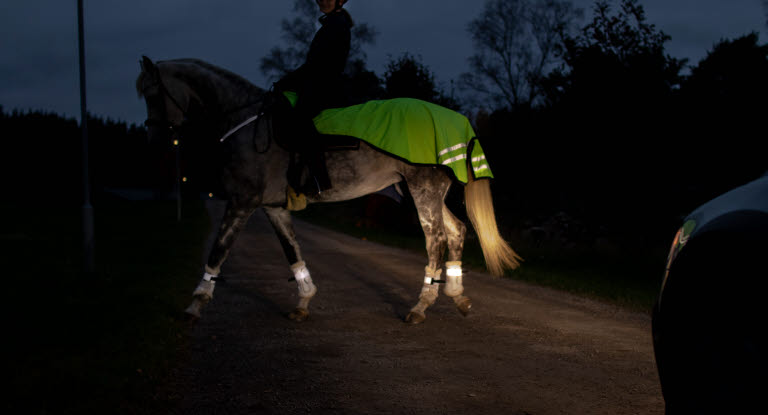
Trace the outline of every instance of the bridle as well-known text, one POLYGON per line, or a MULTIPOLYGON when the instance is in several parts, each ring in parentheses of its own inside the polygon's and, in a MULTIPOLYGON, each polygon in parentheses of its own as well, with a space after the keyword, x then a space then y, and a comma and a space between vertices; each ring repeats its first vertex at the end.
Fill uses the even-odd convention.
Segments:
MULTIPOLYGON (((178 137, 185 124, 189 119, 189 109, 185 109, 179 102, 170 92, 163 82, 158 73, 156 83, 144 87, 142 91, 146 100, 147 96, 146 91, 153 87, 158 87, 159 94, 152 100, 161 100, 167 97, 182 114, 182 123, 176 126, 168 120, 165 102, 157 103, 156 107, 161 111, 160 118, 154 118, 148 117, 144 122, 145 127, 155 127, 170 130, 172 139, 178 137)), ((263 111, 257 115, 249 118, 230 130, 218 141, 222 142, 229 136, 244 126, 258 120, 264 113, 263 111)), ((256 105, 262 102, 250 102, 228 110, 223 112, 220 116, 223 118, 242 110, 256 105)))
MULTIPOLYGON (((168 120, 165 102, 158 102, 156 106, 160 112, 161 119, 148 117, 144 122, 145 127, 155 127, 169 131, 172 141, 180 138, 182 130, 185 129, 184 125, 190 120, 189 116, 189 108, 185 109, 179 102, 170 92, 163 82, 162 77, 158 74, 156 83, 148 85, 142 89, 143 96, 149 101, 146 91, 153 87, 157 87, 159 93, 152 98, 152 101, 163 100, 167 97, 182 114, 182 123, 176 126, 168 120)), ((222 143, 230 136, 245 126, 254 122, 258 122, 264 118, 265 110, 261 110, 257 115, 252 116, 231 129, 218 141, 222 143)), ((247 103, 228 110, 221 113, 220 117, 226 119, 227 116, 238 112, 244 109, 264 103, 261 101, 247 103)), ((256 134, 254 129, 253 143, 257 153, 263 153, 269 150, 271 142, 269 140, 264 150, 258 150, 256 143, 256 134)), ((271 131, 271 122, 269 126, 271 131)))
MULTIPOLYGON (((145 127, 155 127, 163 129, 167 129, 171 132, 171 136, 174 137, 178 136, 182 124, 176 125, 172 124, 167 118, 167 114, 165 102, 162 102, 161 105, 155 105, 158 110, 162 112, 162 117, 159 119, 148 117, 144 122, 145 127)), ((158 96, 152 100, 162 100, 167 97, 180 111, 184 120, 187 120, 187 110, 185 110, 167 89, 162 81, 162 79, 157 73, 157 82, 147 86, 142 89, 142 92, 145 98, 149 101, 149 97, 146 93, 147 90, 153 87, 157 87, 159 92, 158 96)))

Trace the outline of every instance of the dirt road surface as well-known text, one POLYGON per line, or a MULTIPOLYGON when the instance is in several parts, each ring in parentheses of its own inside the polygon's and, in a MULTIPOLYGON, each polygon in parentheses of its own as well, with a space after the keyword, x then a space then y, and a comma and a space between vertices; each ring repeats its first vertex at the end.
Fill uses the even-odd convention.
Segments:
MULTIPOLYGON (((473 313, 465 319, 444 294, 427 312, 427 321, 413 327, 402 320, 416 301, 422 282, 426 256, 361 240, 298 221, 294 223, 308 266, 320 291, 310 305, 310 320, 297 324, 286 317, 298 301, 296 286, 278 242, 262 211, 258 211, 240 236, 221 274, 227 279, 218 284, 213 299, 191 331, 190 347, 182 353, 181 362, 156 398, 166 403, 165 413, 192 414, 576 414, 663 414, 663 402, 653 356, 649 317, 590 300, 477 272, 465 273, 465 292, 473 301, 473 313)), ((220 215, 222 205, 214 205, 214 215, 220 215)))

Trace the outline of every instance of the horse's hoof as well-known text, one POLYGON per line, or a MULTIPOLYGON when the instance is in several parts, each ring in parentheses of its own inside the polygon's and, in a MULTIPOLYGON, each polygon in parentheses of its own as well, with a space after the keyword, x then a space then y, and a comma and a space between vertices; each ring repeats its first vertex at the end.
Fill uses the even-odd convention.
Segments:
POLYGON ((414 325, 419 324, 425 321, 426 317, 423 313, 422 313, 412 311, 405 317, 405 322, 414 325))
POLYGON ((470 299, 468 297, 464 297, 456 303, 457 308, 461 313, 465 317, 469 315, 471 311, 472 304, 470 299))
POLYGON ((292 320, 297 322, 301 322, 305 320, 309 317, 309 313, 307 309, 297 307, 290 313, 289 313, 288 317, 292 320))

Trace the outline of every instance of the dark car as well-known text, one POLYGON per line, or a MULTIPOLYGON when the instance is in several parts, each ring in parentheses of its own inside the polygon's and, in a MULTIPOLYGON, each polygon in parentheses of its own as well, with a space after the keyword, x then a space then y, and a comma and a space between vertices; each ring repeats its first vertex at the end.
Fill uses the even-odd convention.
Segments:
POLYGON ((653 341, 659 375, 668 414, 709 413, 736 414, 768 413, 768 346, 766 332, 768 328, 768 182, 767 173, 761 178, 723 194, 700 207, 686 217, 672 244, 660 293, 653 311, 653 341))

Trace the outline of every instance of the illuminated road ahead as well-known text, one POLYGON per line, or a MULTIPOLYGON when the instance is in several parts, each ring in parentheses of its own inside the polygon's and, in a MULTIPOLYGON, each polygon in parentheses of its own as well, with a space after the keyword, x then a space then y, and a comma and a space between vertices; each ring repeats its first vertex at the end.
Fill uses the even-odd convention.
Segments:
POLYGON ((416 301, 422 282, 425 256, 356 239, 298 221, 294 223, 305 257, 319 291, 310 306, 310 320, 298 324, 285 317, 297 302, 296 287, 275 235, 261 211, 256 213, 237 242, 222 274, 227 280, 217 285, 214 298, 192 330, 189 350, 183 352, 183 365, 174 371, 174 378, 162 388, 157 398, 172 405, 170 412, 189 414, 301 413, 570 414, 663 414, 663 403, 653 358, 649 317, 558 292, 474 272, 465 273, 465 294, 473 299, 473 315, 463 318, 445 295, 427 313, 426 323, 410 327, 401 320, 416 301))

